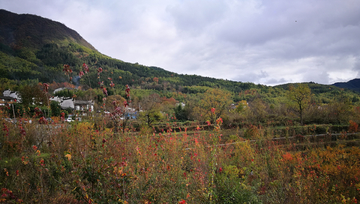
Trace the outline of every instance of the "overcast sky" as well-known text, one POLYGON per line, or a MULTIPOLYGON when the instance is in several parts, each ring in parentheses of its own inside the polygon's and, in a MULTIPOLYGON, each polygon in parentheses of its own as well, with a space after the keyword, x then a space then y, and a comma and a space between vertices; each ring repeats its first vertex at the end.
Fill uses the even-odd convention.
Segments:
POLYGON ((61 22, 77 32, 100 52, 111 57, 128 62, 160 67, 166 70, 182 74, 191 74, 259 84, 272 85, 295 82, 314 82, 324 84, 330 84, 340 81, 347 81, 360 76, 360 0, 354 0, 243 0, 101 0, 0 0, 0 8, 21 14, 26 13, 33 14, 61 22))

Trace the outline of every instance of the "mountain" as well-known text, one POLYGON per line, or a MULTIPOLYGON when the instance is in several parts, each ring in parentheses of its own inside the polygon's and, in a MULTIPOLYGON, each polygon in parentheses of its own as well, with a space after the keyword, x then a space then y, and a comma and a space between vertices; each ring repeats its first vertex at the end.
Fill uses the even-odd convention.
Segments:
POLYGON ((42 47, 46 44, 56 42, 60 43, 64 41, 76 43, 90 49, 95 50, 95 48, 85 40, 75 31, 58 22, 57 22, 44 18, 35 15, 23 14, 19 15, 2 9, 0 9, 0 43, 4 46, 12 47, 18 49, 22 47, 26 47, 32 49, 38 49, 42 47))
MULTIPOLYGON (((123 90, 125 85, 129 85, 134 89, 145 89, 158 92, 165 96, 171 97, 173 93, 181 92, 188 94, 194 94, 203 93, 211 88, 220 88, 232 92, 234 101, 246 100, 251 101, 259 97, 268 102, 273 102, 286 95, 287 85, 272 87, 248 82, 244 83, 194 75, 186 75, 170 72, 158 67, 141 65, 137 63, 133 64, 109 57, 99 52, 75 31, 58 22, 30 14, 17 14, 0 9, 0 91, 29 82, 70 82, 76 85, 81 85, 84 89, 98 88, 101 81, 108 89, 111 81, 117 86, 108 93, 118 90, 123 90), (81 78, 77 76, 83 70, 82 66, 84 62, 89 66, 90 72, 81 78), (64 64, 69 65, 72 71, 71 76, 67 75, 63 72, 64 64), (100 66, 103 70, 99 76, 97 72, 100 66)), ((325 103, 329 101, 327 98, 339 95, 342 89, 332 86, 317 84, 309 84, 312 91, 318 95, 319 100, 325 103)), ((346 91, 354 101, 358 101, 358 95, 346 91)))
POLYGON ((349 89, 357 92, 360 93, 360 79, 355 79, 351 80, 347 82, 338 82, 333 84, 333 86, 337 86, 336 87, 349 89))
MULTIPOLYGON (((58 22, 34 15, 26 14, 17 14, 4 10, 0 10, 0 78, 12 80, 38 80, 41 82, 62 82, 70 80, 62 72, 64 63, 70 65, 73 71, 73 75, 77 74, 81 71, 83 62, 90 66, 90 73, 87 75, 89 83, 85 84, 89 87, 98 87, 97 68, 102 67, 104 71, 102 74, 102 79, 112 78, 115 84, 123 85, 127 84, 149 89, 162 90, 178 90, 185 86, 201 86, 217 88, 221 87, 229 90, 238 92, 242 90, 263 86, 250 83, 244 83, 198 76, 196 75, 181 75, 167 71, 158 67, 135 64, 124 62, 104 55, 99 52, 75 31, 58 22), (154 77, 158 78, 154 84, 154 77)), ((190 93, 203 92, 205 89, 185 88, 184 90, 190 93)))

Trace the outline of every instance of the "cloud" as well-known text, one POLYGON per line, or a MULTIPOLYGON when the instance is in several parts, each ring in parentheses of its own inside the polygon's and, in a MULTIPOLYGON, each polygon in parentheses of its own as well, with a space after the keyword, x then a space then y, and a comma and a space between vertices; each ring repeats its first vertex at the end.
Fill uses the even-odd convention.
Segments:
POLYGON ((141 0, 134 2, 119 0, 96 1, 92 0, 76 0, 72 1, 56 0, 52 1, 38 0, 31 1, 14 0, 2 2, 2 8, 19 13, 31 13, 59 21, 75 30, 103 54, 125 61, 160 67, 170 71, 185 74, 194 74, 232 80, 246 81, 271 85, 282 83, 313 81, 319 83, 329 84, 338 81, 347 81, 359 75, 360 45, 360 6, 357 0, 321 0, 317 1, 303 0, 288 1, 282 0, 267 1, 257 0, 157 0, 151 1, 141 0))

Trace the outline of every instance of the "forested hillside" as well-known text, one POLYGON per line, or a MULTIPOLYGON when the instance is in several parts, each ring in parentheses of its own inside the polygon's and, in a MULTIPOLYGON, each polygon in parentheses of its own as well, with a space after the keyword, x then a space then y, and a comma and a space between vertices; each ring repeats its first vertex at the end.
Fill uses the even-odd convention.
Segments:
MULTIPOLYGON (((174 98, 179 101, 185 101, 187 95, 196 99, 209 90, 218 89, 229 91, 233 102, 245 101, 249 102, 260 99, 269 104, 276 104, 284 102, 288 91, 288 84, 274 87, 232 81, 192 75, 184 75, 170 72, 158 67, 129 63, 109 57, 99 52, 77 33, 60 23, 34 15, 25 14, 19 15, 0 9, 0 92, 6 89, 19 90, 24 86, 35 83, 50 83, 50 91, 63 86, 76 88, 80 87, 78 91, 71 91, 80 97, 86 98, 86 90, 100 88, 99 84, 108 89, 108 95, 124 94, 124 85, 129 85, 139 99, 151 93, 158 93, 161 97, 174 98), (84 63, 89 67, 88 73, 83 76, 84 68, 84 63), (65 74, 63 65, 68 65, 70 72, 65 74), (97 70, 102 67, 101 77, 97 70)), ((313 95, 313 102, 319 104, 327 104, 339 96, 347 98, 354 103, 359 102, 359 94, 333 86, 308 83, 313 95)), ((88 94, 86 99, 94 99, 101 102, 101 94, 88 94)))
POLYGON ((357 92, 360 93, 360 79, 355 79, 351 80, 347 82, 339 82, 332 85, 340 88, 342 88, 349 89, 357 92))

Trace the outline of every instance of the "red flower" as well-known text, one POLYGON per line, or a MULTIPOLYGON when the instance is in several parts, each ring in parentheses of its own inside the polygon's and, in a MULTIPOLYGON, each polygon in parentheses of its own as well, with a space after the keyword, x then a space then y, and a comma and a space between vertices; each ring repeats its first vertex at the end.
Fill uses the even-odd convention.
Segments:
POLYGON ((103 70, 100 66, 97 71, 99 72, 97 73, 101 73, 103 70))
POLYGON ((186 202, 183 198, 182 200, 177 203, 181 204, 186 204, 186 202))
POLYGON ((43 83, 43 87, 45 92, 48 92, 48 87, 50 86, 46 83, 43 83))
POLYGON ((82 71, 79 72, 79 77, 82 77, 84 74, 84 72, 82 71))
POLYGON ((89 72, 89 70, 88 66, 84 63, 83 62, 83 66, 85 73, 89 72))
POLYGON ((130 93, 130 89, 128 85, 126 85, 126 87, 125 91, 127 96, 129 97, 130 93))
POLYGON ((110 85, 112 88, 116 85, 112 82, 114 81, 111 81, 110 85))
POLYGON ((69 72, 70 66, 66 64, 62 67, 64 67, 63 70, 65 73, 66 74, 69 72))
POLYGON ((45 117, 41 117, 39 120, 39 124, 47 124, 48 122, 45 117))
POLYGON ((212 108, 211 111, 214 115, 215 112, 215 108, 212 108))
POLYGON ((107 97, 108 95, 106 88, 103 88, 103 92, 107 97))
POLYGON ((288 152, 283 155, 282 156, 285 161, 291 161, 293 159, 291 154, 288 152))
POLYGON ((222 124, 223 122, 222 118, 218 118, 216 121, 217 124, 222 124))

